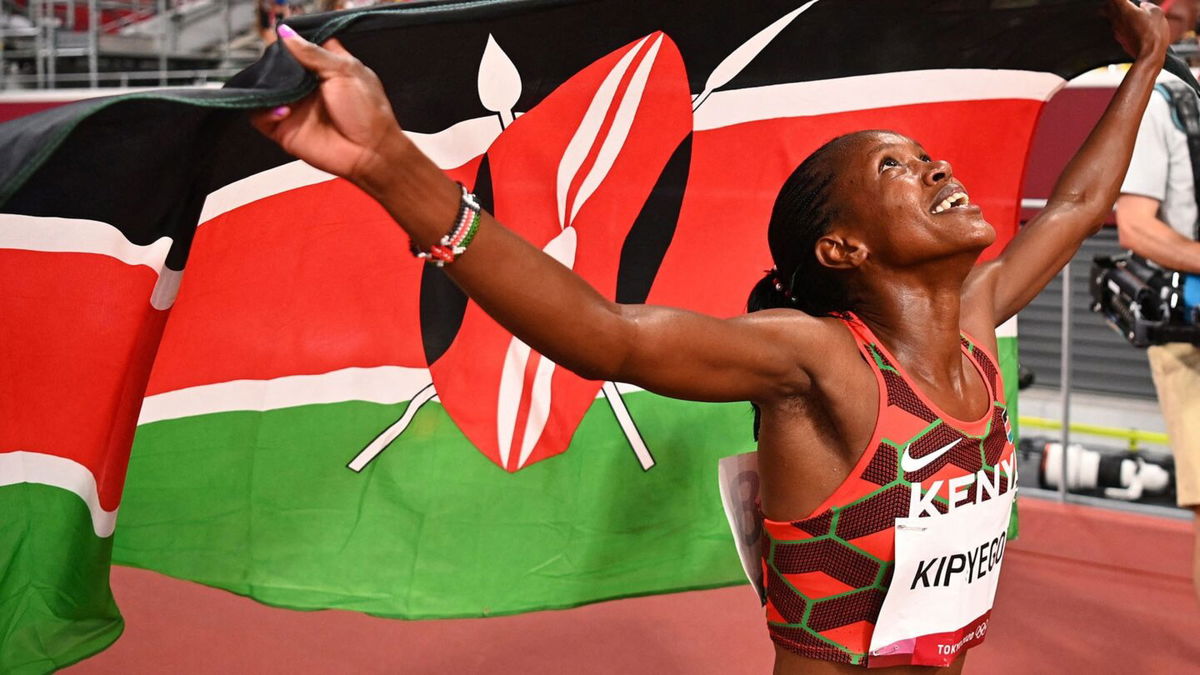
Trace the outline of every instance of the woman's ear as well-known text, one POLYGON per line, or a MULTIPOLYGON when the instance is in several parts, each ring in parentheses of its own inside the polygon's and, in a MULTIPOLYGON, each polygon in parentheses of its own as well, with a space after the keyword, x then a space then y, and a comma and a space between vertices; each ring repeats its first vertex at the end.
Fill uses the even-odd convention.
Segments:
POLYGON ((823 236, 816 242, 815 253, 818 263, 833 269, 853 269, 861 266, 866 259, 868 252, 864 244, 856 239, 832 233, 823 236))

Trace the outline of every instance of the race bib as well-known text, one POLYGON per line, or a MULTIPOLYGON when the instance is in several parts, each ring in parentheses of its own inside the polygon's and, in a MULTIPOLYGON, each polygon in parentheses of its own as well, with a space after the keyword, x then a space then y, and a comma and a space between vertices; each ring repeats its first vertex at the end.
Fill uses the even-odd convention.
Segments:
POLYGON ((726 457, 719 461, 718 470, 719 487, 724 509, 744 572, 761 600, 763 596, 761 549, 763 533, 762 518, 757 505, 759 490, 759 476, 757 466, 757 452, 753 452, 726 457))
POLYGON ((963 506, 935 517, 896 519, 894 573, 869 645, 869 666, 876 667, 902 665, 947 666, 960 652, 981 642, 986 634, 1005 550, 1008 527, 1016 488, 988 500, 963 506))

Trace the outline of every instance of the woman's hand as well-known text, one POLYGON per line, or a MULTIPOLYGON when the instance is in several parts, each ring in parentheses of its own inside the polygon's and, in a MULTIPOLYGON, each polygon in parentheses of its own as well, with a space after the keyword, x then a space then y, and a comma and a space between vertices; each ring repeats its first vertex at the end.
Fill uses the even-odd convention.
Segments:
POLYGON ((320 82, 318 89, 304 99, 291 105, 254 113, 250 119, 253 125, 289 153, 317 168, 348 179, 360 185, 383 170, 389 150, 407 142, 398 124, 378 77, 352 55, 335 39, 330 39, 321 47, 305 40, 286 25, 279 28, 281 41, 298 62, 317 76, 320 82))
POLYGON ((1165 16, 1161 9, 1147 0, 1143 0, 1139 6, 1127 0, 1109 0, 1106 11, 1112 25, 1115 38, 1130 56, 1136 59, 1151 58, 1163 59, 1169 42, 1169 27, 1165 16))

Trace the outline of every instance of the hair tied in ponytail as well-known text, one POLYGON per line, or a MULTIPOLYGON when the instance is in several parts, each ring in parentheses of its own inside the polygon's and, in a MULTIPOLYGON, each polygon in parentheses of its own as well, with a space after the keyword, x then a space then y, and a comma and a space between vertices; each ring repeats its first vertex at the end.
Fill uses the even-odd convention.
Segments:
POLYGON ((779 277, 779 273, 777 269, 773 267, 763 271, 770 276, 774 289, 790 302, 794 302, 791 290, 789 286, 785 286, 779 277))

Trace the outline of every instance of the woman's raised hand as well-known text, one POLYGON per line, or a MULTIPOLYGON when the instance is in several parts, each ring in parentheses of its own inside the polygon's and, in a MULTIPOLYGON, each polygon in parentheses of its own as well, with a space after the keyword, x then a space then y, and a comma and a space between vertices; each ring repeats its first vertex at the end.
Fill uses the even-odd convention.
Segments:
POLYGON ((1167 20, 1161 9, 1147 0, 1143 0, 1139 6, 1128 0, 1109 0, 1106 12, 1112 24, 1115 37, 1130 56, 1136 59, 1153 57, 1162 58, 1169 43, 1169 30, 1167 20))
POLYGON ((320 81, 318 89, 304 99, 290 105, 253 113, 251 123, 289 153, 317 168, 361 184, 384 169, 386 149, 406 142, 378 77, 352 55, 334 38, 320 46, 310 43, 285 24, 279 30, 282 43, 301 65, 313 72, 320 81))

